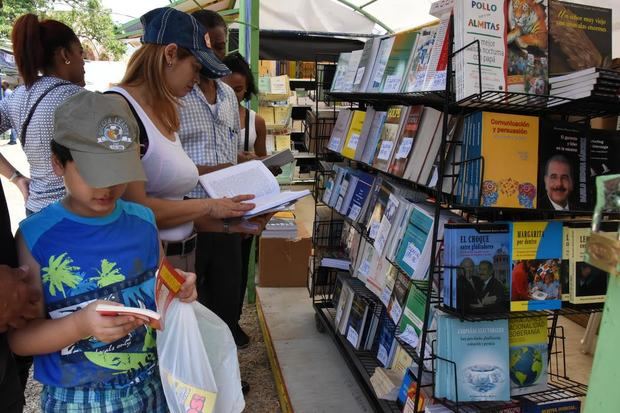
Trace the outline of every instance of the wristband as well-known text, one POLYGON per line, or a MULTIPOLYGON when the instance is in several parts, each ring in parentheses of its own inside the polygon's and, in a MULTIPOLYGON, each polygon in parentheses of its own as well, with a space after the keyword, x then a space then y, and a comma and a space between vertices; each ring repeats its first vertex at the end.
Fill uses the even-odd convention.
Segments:
POLYGON ((15 170, 9 179, 9 182, 12 182, 19 177, 24 176, 17 170, 15 170))

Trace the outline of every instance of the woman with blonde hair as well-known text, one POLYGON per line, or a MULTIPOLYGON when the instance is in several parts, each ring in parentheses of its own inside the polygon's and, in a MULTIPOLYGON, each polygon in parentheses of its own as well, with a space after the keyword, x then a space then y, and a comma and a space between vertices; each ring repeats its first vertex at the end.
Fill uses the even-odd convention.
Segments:
POLYGON ((146 205, 154 211, 166 254, 177 268, 193 271, 196 241, 194 225, 214 231, 233 232, 251 231, 253 227, 239 221, 231 222, 226 219, 242 216, 255 205, 243 202, 251 199, 252 195, 243 195, 228 199, 183 199, 198 184, 198 169, 182 148, 177 132, 179 126, 178 99, 191 91, 201 72, 213 76, 221 76, 228 73, 227 68, 216 59, 206 44, 205 30, 189 15, 171 8, 158 8, 147 13, 140 18, 144 29, 143 44, 131 58, 125 75, 120 84, 109 91, 123 96, 129 103, 141 127, 141 159, 148 182, 134 182, 129 185, 124 195, 125 199, 146 205))

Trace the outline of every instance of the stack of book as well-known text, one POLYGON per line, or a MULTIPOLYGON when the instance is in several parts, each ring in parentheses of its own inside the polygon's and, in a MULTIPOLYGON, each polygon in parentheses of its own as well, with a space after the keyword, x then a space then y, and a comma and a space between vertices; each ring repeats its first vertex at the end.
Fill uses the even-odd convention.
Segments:
POLYGON ((297 236, 297 227, 294 214, 288 211, 282 211, 275 214, 266 225, 264 231, 261 233, 261 237, 266 238, 278 238, 295 239, 297 236))
POLYGON ((620 72, 612 70, 593 67, 560 76, 556 76, 549 79, 550 87, 550 95, 560 97, 572 99, 586 99, 592 101, 608 103, 620 103, 620 72))

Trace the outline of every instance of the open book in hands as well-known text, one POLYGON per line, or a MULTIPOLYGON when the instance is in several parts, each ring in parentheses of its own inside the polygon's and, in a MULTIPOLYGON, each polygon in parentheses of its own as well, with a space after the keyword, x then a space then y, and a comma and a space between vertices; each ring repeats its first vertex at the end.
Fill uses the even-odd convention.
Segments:
POLYGON ((277 180, 269 170, 261 161, 253 160, 200 176, 199 181, 211 198, 230 198, 238 195, 251 194, 255 195, 255 199, 250 201, 256 205, 254 209, 247 212, 244 216, 248 218, 270 212, 285 204, 289 204, 301 198, 310 194, 309 190, 295 191, 281 191, 277 180))
POLYGON ((96 310, 99 314, 106 316, 130 315, 143 320, 150 326, 159 330, 163 330, 164 326, 164 316, 173 298, 178 294, 185 279, 182 275, 177 272, 164 256, 161 263, 156 276, 155 296, 158 312, 144 308, 134 307, 128 307, 120 305, 104 304, 98 304, 96 310))

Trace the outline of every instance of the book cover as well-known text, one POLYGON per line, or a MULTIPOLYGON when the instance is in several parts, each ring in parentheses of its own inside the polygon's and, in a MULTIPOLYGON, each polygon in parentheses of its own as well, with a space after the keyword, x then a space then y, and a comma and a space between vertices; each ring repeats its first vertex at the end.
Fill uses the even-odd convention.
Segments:
POLYGON ((352 52, 347 65, 347 68, 344 74, 342 82, 342 87, 341 92, 351 92, 354 87, 354 80, 356 76, 357 71, 360 60, 361 59, 363 50, 359 49, 352 52))
POLYGON ((562 254, 562 223, 558 221, 533 221, 529 222, 510 222, 511 234, 510 257, 512 269, 511 278, 511 296, 510 311, 530 311, 561 308, 561 292, 560 277, 562 254), (527 295, 523 292, 527 291, 527 295))
POLYGON ((367 87, 366 92, 373 93, 380 92, 385 71, 395 38, 394 36, 382 38, 377 53, 371 76, 367 87))
POLYGON ((548 343, 547 324, 547 317, 543 315, 538 317, 513 318, 509 320, 510 369, 511 396, 520 395, 547 390, 548 343))
POLYGON ((506 91, 506 66, 507 56, 506 35, 508 31, 506 27, 506 15, 504 7, 505 0, 489 0, 484 2, 456 1, 454 10, 455 44, 455 51, 477 40, 480 40, 480 57, 475 43, 456 55, 455 69, 456 81, 456 100, 459 101, 474 94, 478 94, 482 91, 506 91))
POLYGON ((423 326, 426 304, 426 292, 421 288, 425 288, 423 285, 413 284, 410 289, 405 303, 403 312, 398 327, 399 337, 413 348, 417 348, 423 326))
POLYGON ((346 137, 341 153, 345 158, 353 159, 355 155, 361 133, 366 115, 365 111, 358 110, 354 110, 352 113, 348 131, 346 137))
POLYGON ((407 275, 402 273, 398 273, 395 282, 391 297, 387 309, 389 316, 397 326, 402 315, 403 309, 411 283, 407 275))
POLYGON ((510 233, 508 224, 480 223, 478 224, 446 224, 444 232, 444 250, 448 252, 444 274, 444 304, 467 313, 505 312, 509 310, 510 266, 508 250, 510 243, 510 233))
POLYGON ((458 397, 460 402, 473 401, 510 401, 509 340, 508 320, 483 321, 475 322, 463 322, 454 318, 448 318, 448 328, 452 360, 456 363, 457 385, 458 397))
POLYGON ((405 120, 401 129, 399 137, 396 143, 396 150, 389 165, 387 172, 396 176, 402 177, 405 171, 414 143, 418 128, 424 108, 422 105, 409 107, 406 115, 405 120))
POLYGON ((347 132, 348 132, 352 114, 352 111, 348 109, 341 109, 338 114, 338 116, 331 133, 327 146, 328 149, 339 153, 342 149, 347 132))
POLYGON ((554 210, 569 210, 586 211, 590 202, 587 189, 588 181, 588 141, 584 128, 578 125, 544 119, 541 123, 541 133, 544 137, 539 144, 538 197, 537 207, 541 209, 554 210))
POLYGON ((428 62, 428 67, 425 76, 423 90, 428 91, 445 90, 446 75, 448 56, 448 47, 452 39, 453 28, 450 19, 451 18, 455 0, 448 0, 446 1, 436 1, 431 6, 430 14, 440 19, 428 62))
MULTIPOLYGON (((360 132, 358 141, 353 159, 359 161, 361 161, 369 135, 373 122, 376 112, 373 106, 368 106, 366 111, 366 115, 360 132)), ((376 141, 374 145, 376 146, 376 141)))
MULTIPOLYGON (((585 262, 585 254, 587 242, 592 232, 590 226, 585 227, 571 227, 571 257, 569 267, 569 301, 574 304, 601 303, 605 301, 607 290, 609 275, 608 273, 585 262)), ((607 235, 611 239, 615 239, 617 235, 618 222, 604 222, 605 226, 600 228, 600 232, 607 235)))
POLYGON ((357 222, 360 217, 368 196, 369 196, 374 180, 374 175, 358 170, 357 183, 354 189, 350 204, 345 215, 352 220, 357 222))
POLYGON ((404 175, 406 179, 425 185, 427 181, 429 172, 436 158, 440 143, 443 127, 443 113, 427 106, 423 113, 416 142, 404 175))
POLYGON ((386 118, 377 145, 376 153, 372 162, 372 166, 382 171, 387 171, 390 161, 393 155, 401 127, 402 122, 406 113, 407 108, 403 106, 393 106, 388 109, 386 118))
POLYGON ((506 20, 507 71, 506 82, 508 92, 521 92, 538 95, 546 95, 548 90, 548 33, 547 0, 532 1, 528 0, 509 0, 504 3, 506 20))
POLYGON ((400 92, 405 74, 416 39, 418 31, 414 29, 396 33, 394 39, 388 60, 386 66, 380 90, 384 93, 396 93, 400 92))
POLYGON ((344 87, 344 78, 347 71, 349 62, 351 58, 351 52, 344 52, 340 53, 336 69, 332 83, 330 91, 333 92, 341 92, 344 87))
POLYGON ((588 150, 587 165, 588 169, 587 180, 588 210, 593 210, 596 202, 596 178, 599 176, 616 174, 620 173, 620 132, 607 130, 595 129, 588 129, 586 132, 588 144, 588 150))
POLYGON ((363 92, 367 89, 373 70, 373 69, 381 41, 381 37, 374 37, 368 40, 367 40, 364 46, 353 84, 353 92, 363 92))
POLYGON ((404 92, 411 92, 422 91, 424 88, 424 83, 429 66, 431 56, 437 32, 438 26, 427 27, 420 30, 414 50, 412 51, 411 60, 406 77, 406 83, 404 87, 404 92))
POLYGON ((336 309, 335 323, 335 327, 339 332, 341 334, 345 334, 348 324, 348 320, 351 310, 353 299, 355 294, 353 289, 346 280, 343 284, 338 305, 336 309))
POLYGON ((391 194, 394 192, 394 187, 390 183, 383 179, 381 185, 378 189, 377 194, 374 198, 374 205, 367 224, 368 232, 368 237, 372 240, 376 239, 387 204, 391 194))
MULTIPOLYGON (((539 117, 531 116, 517 115, 482 112, 481 153, 484 163, 484 173, 482 179, 482 198, 480 204, 486 206, 524 208, 536 208, 538 155, 539 131, 539 117)), ((481 171, 474 175, 473 181, 477 183, 481 171)))
POLYGON ((414 205, 407 228, 395 255, 395 261, 399 266, 410 278, 419 280, 426 279, 430 257, 431 241, 432 243, 433 216, 423 209, 416 205, 414 205))
POLYGON ((370 165, 375 156, 377 149, 378 143, 380 138, 387 115, 387 111, 376 111, 371 124, 362 156, 360 160, 364 163, 370 165))
POLYGON ((612 56, 612 10, 610 9, 575 3, 555 0, 549 0, 549 72, 551 76, 561 75, 592 67, 610 67, 612 56))
POLYGON ((562 256, 560 280, 561 294, 561 298, 563 302, 568 302, 570 298, 569 278, 570 270, 570 264, 572 253, 572 230, 568 223, 564 223, 562 235, 563 239, 562 244, 562 256))
POLYGON ((376 236, 374 239, 374 245, 378 253, 382 254, 386 245, 393 226, 397 220, 397 212, 401 202, 401 198, 392 192, 389 196, 376 236))
POLYGON ((394 337, 396 329, 396 325, 392 321, 388 315, 383 312, 378 329, 377 339, 374 346, 376 349, 376 357, 382 367, 388 367, 391 363, 394 354, 396 341, 394 337))
POLYGON ((359 349, 364 337, 364 331, 368 316, 370 303, 359 294, 354 294, 350 312, 348 319, 348 324, 346 332, 346 337, 349 342, 355 349, 359 349))
POLYGON ((396 345, 396 349, 394 354, 394 358, 390 366, 391 370, 398 374, 402 381, 407 369, 412 365, 413 359, 409 353, 397 342, 396 345))

